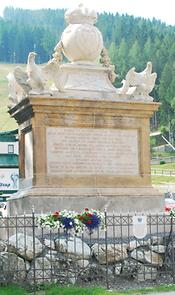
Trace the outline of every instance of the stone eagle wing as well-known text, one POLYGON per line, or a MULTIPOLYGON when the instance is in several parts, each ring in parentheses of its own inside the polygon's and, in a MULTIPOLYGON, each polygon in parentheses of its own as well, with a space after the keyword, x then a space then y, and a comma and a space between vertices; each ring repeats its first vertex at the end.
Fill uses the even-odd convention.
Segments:
POLYGON ((23 71, 20 67, 16 67, 14 71, 14 76, 17 83, 18 84, 20 85, 26 94, 28 94, 31 89, 32 89, 28 82, 27 83, 28 77, 27 73, 23 71))

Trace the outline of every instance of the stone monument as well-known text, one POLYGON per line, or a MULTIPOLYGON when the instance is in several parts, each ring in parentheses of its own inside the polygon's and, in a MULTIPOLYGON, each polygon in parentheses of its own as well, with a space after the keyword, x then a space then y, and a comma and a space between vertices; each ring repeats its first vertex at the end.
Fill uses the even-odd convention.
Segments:
POLYGON ((17 214, 30 213, 33 206, 38 213, 64 209, 81 210, 85 207, 110 211, 117 213, 130 211, 135 212, 150 211, 148 212, 163 211, 163 198, 160 193, 153 188, 151 184, 149 130, 149 119, 159 106, 149 94, 153 89, 156 78, 156 73, 152 73, 152 65, 149 61, 144 71, 140 73, 136 72, 135 68, 130 69, 123 81, 123 85, 119 90, 112 85, 116 77, 114 69, 103 43, 102 33, 94 25, 97 19, 97 14, 81 5, 75 9, 66 11, 65 17, 68 24, 54 50, 53 58, 46 65, 42 66, 35 63, 36 52, 29 53, 26 69, 26 73, 18 67, 8 75, 9 87, 9 114, 18 121, 19 129, 20 161, 20 176, 21 180, 19 192, 8 200, 8 204, 10 215, 17 214), (68 60, 67 64, 62 62, 63 54, 68 60))

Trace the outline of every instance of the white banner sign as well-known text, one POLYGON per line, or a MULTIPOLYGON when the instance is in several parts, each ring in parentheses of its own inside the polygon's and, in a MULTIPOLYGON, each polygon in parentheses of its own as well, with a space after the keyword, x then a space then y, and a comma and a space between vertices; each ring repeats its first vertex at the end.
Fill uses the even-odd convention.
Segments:
POLYGON ((0 169, 0 191, 18 190, 19 188, 19 170, 17 169, 0 169))

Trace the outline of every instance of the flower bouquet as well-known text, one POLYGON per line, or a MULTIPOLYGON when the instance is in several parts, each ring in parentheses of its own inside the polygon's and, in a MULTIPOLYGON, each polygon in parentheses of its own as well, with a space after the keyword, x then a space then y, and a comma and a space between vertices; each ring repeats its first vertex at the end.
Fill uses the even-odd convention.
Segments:
POLYGON ((62 228, 66 231, 70 230, 74 230, 75 234, 80 233, 82 233, 84 228, 87 228, 91 233, 93 229, 97 229, 101 224, 104 229, 105 229, 104 222, 104 213, 93 209, 89 210, 88 208, 84 208, 86 209, 80 214, 76 213, 78 212, 64 210, 62 211, 57 211, 52 214, 40 216, 38 219, 38 223, 41 228, 49 228, 51 229, 62 228))
POLYGON ((81 222, 77 219, 77 215, 79 214, 75 213, 77 212, 64 210, 62 211, 57 211, 52 214, 39 217, 39 219, 38 219, 40 227, 45 228, 45 227, 54 228, 62 228, 65 230, 69 230, 74 229, 76 233, 80 232, 82 228, 81 222))
POLYGON ((83 214, 78 215, 79 222, 80 220, 86 227, 87 228, 91 231, 98 228, 102 222, 103 225, 104 223, 104 213, 101 212, 96 210, 92 209, 85 208, 84 212, 81 213, 83 214))

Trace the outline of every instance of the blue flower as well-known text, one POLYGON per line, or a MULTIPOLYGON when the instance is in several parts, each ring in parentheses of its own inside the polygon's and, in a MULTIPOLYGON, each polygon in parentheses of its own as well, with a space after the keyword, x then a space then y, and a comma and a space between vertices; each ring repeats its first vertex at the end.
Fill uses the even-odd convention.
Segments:
POLYGON ((74 227, 74 219, 69 217, 61 217, 61 219, 60 219, 62 224, 63 224, 65 229, 70 229, 74 227))
POLYGON ((101 221, 100 216, 99 218, 96 214, 92 214, 91 218, 85 223, 86 227, 91 230, 97 228, 100 224, 101 221))

